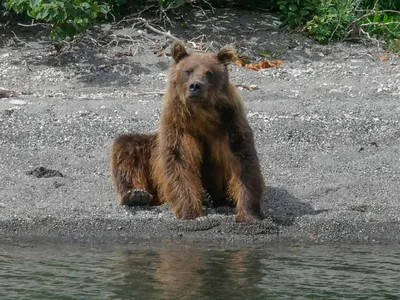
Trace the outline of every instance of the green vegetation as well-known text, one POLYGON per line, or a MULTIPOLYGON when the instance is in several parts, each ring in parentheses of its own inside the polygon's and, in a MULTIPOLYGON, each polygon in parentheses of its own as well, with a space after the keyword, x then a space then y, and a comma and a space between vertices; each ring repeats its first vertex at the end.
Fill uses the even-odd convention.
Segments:
POLYGON ((292 28, 297 28, 313 37, 318 41, 322 43, 328 43, 332 41, 340 41, 350 37, 355 37, 361 34, 366 35, 370 38, 380 38, 386 41, 388 46, 392 50, 399 51, 400 33, 400 1, 396 0, 289 0, 277 0, 279 10, 283 17, 284 24, 292 28))
POLYGON ((5 8, 17 14, 25 15, 39 22, 48 23, 52 25, 50 32, 50 38, 55 41, 63 40, 69 37, 73 37, 78 33, 83 31, 93 22, 102 18, 107 18, 114 7, 112 1, 104 1, 100 2, 92 0, 58 0, 54 1, 48 0, 7 0, 5 3, 5 8))
MULTIPOLYGON (((264 0, 250 0, 248 5, 250 9, 261 7, 266 7, 276 12, 281 16, 284 26, 301 31, 306 34, 311 36, 321 43, 328 43, 334 41, 340 41, 350 37, 366 36, 371 39, 380 39, 386 41, 387 47, 392 50, 400 51, 400 0, 274 0, 270 1, 264 0)), ((10 12, 51 26, 50 37, 53 41, 59 41, 71 38, 84 31, 93 24, 102 20, 108 20, 116 16, 121 16, 124 9, 128 4, 126 0, 2 0, 3 8, 10 12)), ((157 0, 156 4, 162 9, 170 5, 177 7, 185 5, 183 0, 157 0)), ((230 0, 215 0, 208 2, 212 5, 220 6, 235 3, 230 0)), ((142 7, 146 5, 143 0, 132 1, 130 2, 142 7)))

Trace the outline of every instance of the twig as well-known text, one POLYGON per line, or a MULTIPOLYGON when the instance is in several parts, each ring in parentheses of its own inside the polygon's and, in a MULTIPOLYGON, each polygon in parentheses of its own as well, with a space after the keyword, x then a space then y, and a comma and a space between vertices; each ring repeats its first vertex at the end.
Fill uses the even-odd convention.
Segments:
POLYGON ((140 33, 141 37, 154 45, 155 43, 156 45, 156 41, 152 40, 151 37, 144 35, 147 33, 144 31, 140 31, 142 32, 137 31, 140 33))
POLYGON ((46 23, 33 23, 33 20, 31 24, 27 24, 17 23, 17 25, 24 27, 33 27, 40 26, 48 28, 52 26, 51 25, 46 23))
POLYGON ((168 37, 173 40, 177 41, 181 41, 180 39, 174 36, 168 32, 162 31, 157 29, 151 25, 149 24, 147 20, 143 18, 138 18, 142 20, 144 26, 154 32, 158 34, 160 34, 168 37))
POLYGON ((376 0, 374 4, 373 10, 375 11, 378 4, 378 1, 380 0, 376 0))
POLYGON ((385 26, 385 28, 388 32, 394 36, 396 34, 387 27, 384 25, 393 24, 397 24, 397 27, 400 26, 400 22, 396 21, 393 22, 380 23, 378 22, 371 22, 358 25, 361 27, 372 26, 385 26))
POLYGON ((160 95, 162 96, 166 93, 162 91, 156 91, 154 92, 144 92, 132 93, 131 95, 135 96, 150 95, 160 95))
MULTIPOLYGON (((166 28, 166 22, 167 20, 170 25, 170 26, 174 27, 173 23, 172 22, 168 16, 167 13, 167 9, 168 11, 170 6, 165 9, 162 8, 157 11, 158 12, 160 13, 159 19, 163 21, 164 25, 164 28, 166 28)), ((172 10, 174 9, 173 7, 172 10)), ((157 16, 157 13, 156 14, 157 16)))
POLYGON ((201 0, 204 2, 210 7, 213 13, 215 12, 215 8, 212 6, 210 2, 206 0, 201 0))
POLYGON ((376 42, 378 48, 380 48, 380 41, 378 39, 371 37, 369 33, 365 31, 360 27, 359 28, 360 32, 366 36, 368 36, 366 37, 372 41, 376 42))
POLYGON ((338 21, 336 28, 334 30, 331 35, 329 39, 329 43, 331 42, 340 25, 342 17, 341 14, 341 13, 340 11, 338 18, 339 18, 338 21))
POLYGON ((91 37, 90 36, 90 41, 92 41, 92 43, 100 47, 102 47, 104 46, 95 39, 91 37))
POLYGON ((359 25, 360 27, 364 27, 372 25, 373 26, 383 26, 387 25, 394 24, 400 25, 400 22, 398 21, 392 21, 390 22, 386 22, 382 23, 378 22, 374 22, 364 23, 359 25))
POLYGON ((119 44, 119 40, 129 42, 135 43, 135 42, 131 36, 124 34, 114 34, 110 36, 113 37, 114 37, 112 41, 107 44, 110 45, 114 42, 115 42, 117 47, 119 44))
POLYGON ((249 30, 245 30, 241 32, 243 33, 255 33, 261 31, 269 31, 273 29, 273 27, 266 27, 264 28, 250 28, 249 30))
POLYGON ((203 40, 207 40, 207 36, 204 34, 203 34, 199 36, 191 39, 191 40, 188 41, 188 43, 192 44, 193 48, 197 48, 201 50, 202 49, 202 45, 207 43, 208 42, 204 43, 203 40), (200 38, 200 41, 199 41, 197 46, 195 40, 199 40, 200 38))
POLYGON ((15 39, 18 41, 23 44, 27 45, 29 44, 25 42, 18 38, 14 31, 11 30, 11 31, 13 34, 15 39))
POLYGON ((241 87, 247 90, 252 91, 258 89, 258 86, 254 85, 248 85, 250 86, 243 84, 235 84, 236 87, 241 87))
POLYGON ((146 12, 146 11, 156 7, 155 5, 151 5, 146 7, 144 9, 135 15, 138 17, 140 17, 142 13, 146 12))
MULTIPOLYGON (((204 9, 199 6, 194 4, 191 2, 190 1, 191 6, 200 10, 206 19, 206 22, 210 23, 213 28, 217 31, 219 31, 219 28, 216 26, 214 24, 210 18, 209 18, 207 14, 204 10, 204 9)), ((211 8, 213 13, 214 13, 214 9, 209 2, 208 2, 204 0, 202 1, 206 2, 209 6, 210 5, 211 8)))
POLYGON ((357 22, 364 18, 377 14, 386 13, 388 12, 393 13, 400 14, 400 11, 392 10, 380 10, 378 11, 374 10, 370 12, 361 16, 353 21, 352 23, 357 22))
MULTIPOLYGON (((137 54, 139 49, 139 45, 136 45, 136 47, 134 53, 132 53, 132 56, 136 56, 136 54, 137 54)), ((129 51, 132 52, 132 48, 133 46, 132 44, 129 48, 129 51)))

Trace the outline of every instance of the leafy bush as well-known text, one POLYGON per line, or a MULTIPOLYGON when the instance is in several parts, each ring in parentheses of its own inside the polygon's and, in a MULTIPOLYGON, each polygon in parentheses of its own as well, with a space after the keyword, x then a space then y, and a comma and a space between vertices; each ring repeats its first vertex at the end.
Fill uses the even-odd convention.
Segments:
POLYGON ((355 19, 355 10, 358 6, 357 1, 350 1, 352 0, 342 1, 328 0, 317 6, 315 14, 311 20, 307 21, 303 29, 307 33, 313 35, 319 42, 326 43, 332 40, 339 40, 347 36, 349 26, 355 19))
POLYGON ((50 34, 50 38, 55 41, 63 40, 69 37, 73 38, 76 34, 85 30, 91 23, 100 18, 106 18, 112 9, 112 5, 106 2, 100 3, 93 0, 58 0, 54 1, 50 0, 7 0, 5 4, 6 8, 18 14, 25 14, 36 21, 52 24, 50 34))
POLYGON ((378 0, 380 1, 372 0, 363 0, 361 5, 367 9, 372 9, 375 5, 376 4, 380 9, 391 10, 400 10, 400 2, 397 0, 378 0))
POLYGON ((288 27, 295 28, 299 26, 310 19, 310 17, 316 14, 317 5, 315 4, 320 1, 312 0, 278 0, 279 9, 283 19, 283 25, 288 27))
MULTIPOLYGON (((372 38, 377 37, 385 39, 388 46, 393 49, 400 48, 400 31, 400 0, 275 0, 271 1, 261 0, 211 0, 204 3, 220 6, 231 5, 244 5, 254 9, 260 7, 271 9, 277 12, 282 16, 283 26, 299 29, 322 43, 346 39, 351 31, 366 34, 372 38)), ((51 24, 50 38, 54 41, 60 41, 67 38, 71 38, 84 31, 93 23, 103 19, 107 19, 110 15, 119 15, 126 11, 123 6, 127 4, 128 0, 6 0, 1 0, 8 10, 41 22, 51 24)), ((161 9, 170 5, 177 6, 185 4, 185 0, 154 0, 161 9)), ((128 2, 140 6, 148 5, 146 0, 137 0, 128 2)), ((198 0, 201 4, 203 0, 198 0)))
POLYGON ((327 43, 333 40, 342 40, 348 37, 352 27, 358 28, 361 33, 382 38, 386 41, 389 48, 398 51, 397 46, 400 42, 400 1, 396 0, 300 0, 277 0, 284 25, 294 28, 298 28, 307 34, 311 35, 318 41, 322 43, 327 43))
POLYGON ((370 0, 365 1, 366 11, 366 15, 360 19, 360 25, 370 36, 374 37, 381 37, 385 40, 387 44, 387 48, 397 52, 400 51, 400 1, 392 0, 382 0, 377 2, 375 7, 375 2, 370 0))

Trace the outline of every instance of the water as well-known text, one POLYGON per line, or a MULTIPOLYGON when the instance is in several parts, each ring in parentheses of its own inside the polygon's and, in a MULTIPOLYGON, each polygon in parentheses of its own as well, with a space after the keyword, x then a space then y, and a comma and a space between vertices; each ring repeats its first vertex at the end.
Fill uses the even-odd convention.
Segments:
POLYGON ((400 248, 385 246, 348 246, 344 247, 322 246, 291 246, 249 247, 242 249, 232 249, 204 248, 166 243, 155 247, 139 246, 103 246, 52 244, 28 244, 0 245, 0 299, 14 300, 58 299, 246 299, 400 299, 400 248))

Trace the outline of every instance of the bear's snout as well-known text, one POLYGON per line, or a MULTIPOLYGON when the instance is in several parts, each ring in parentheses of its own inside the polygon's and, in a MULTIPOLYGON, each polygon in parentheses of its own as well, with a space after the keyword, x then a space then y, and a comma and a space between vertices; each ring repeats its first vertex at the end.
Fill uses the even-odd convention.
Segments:
POLYGON ((202 89, 203 84, 199 82, 194 82, 190 84, 189 87, 190 96, 195 97, 201 95, 202 89))

